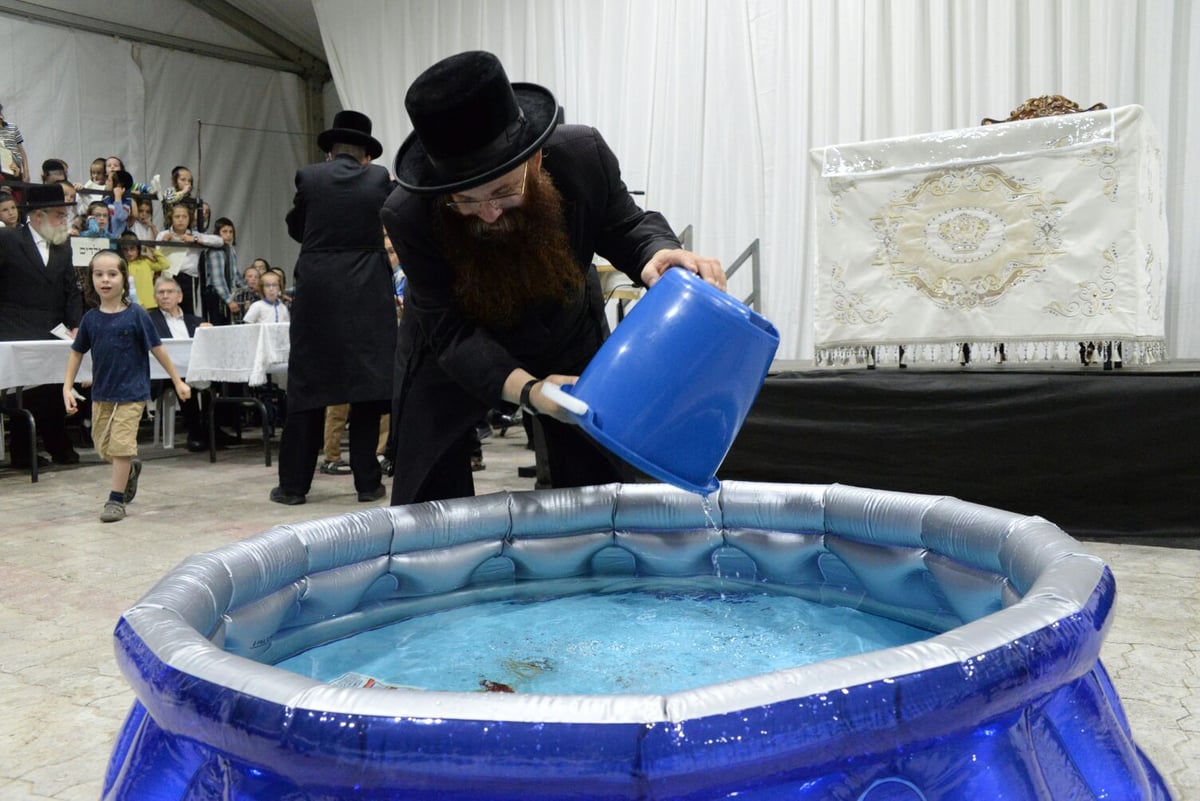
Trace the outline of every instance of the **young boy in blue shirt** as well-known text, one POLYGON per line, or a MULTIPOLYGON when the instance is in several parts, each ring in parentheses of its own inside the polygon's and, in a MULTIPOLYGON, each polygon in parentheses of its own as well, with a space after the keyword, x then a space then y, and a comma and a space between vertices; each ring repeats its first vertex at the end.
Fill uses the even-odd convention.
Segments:
POLYGON ((92 351, 93 373, 93 412, 92 435, 97 454, 113 464, 111 490, 100 517, 102 522, 116 522, 126 517, 125 505, 134 499, 142 466, 137 457, 137 429, 151 394, 148 352, 154 356, 171 378, 177 397, 184 402, 190 397, 191 389, 178 374, 145 309, 130 300, 127 262, 115 251, 105 250, 96 254, 89 265, 90 281, 85 289, 97 306, 85 314, 71 347, 63 387, 63 400, 68 416, 78 410, 72 387, 85 352, 92 351))

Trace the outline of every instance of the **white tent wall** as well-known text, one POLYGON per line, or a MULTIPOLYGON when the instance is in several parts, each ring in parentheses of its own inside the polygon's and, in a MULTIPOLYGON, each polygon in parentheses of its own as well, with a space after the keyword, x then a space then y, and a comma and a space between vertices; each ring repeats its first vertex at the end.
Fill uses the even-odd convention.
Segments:
MULTIPOLYGON (((1200 206, 1200 145, 1200 103, 1190 102, 1200 81, 1200 13, 1189 0, 992 0, 982 3, 930 0, 428 0, 314 0, 325 49, 343 106, 362 109, 376 120, 387 163, 411 128, 403 108, 404 89, 423 69, 440 58, 469 48, 491 49, 503 59, 511 79, 543 83, 555 92, 568 120, 597 126, 620 157, 627 185, 646 191, 646 206, 663 211, 677 228, 695 225, 695 249, 728 262, 755 238, 761 238, 765 311, 781 330, 783 358, 811 358, 814 344, 809 315, 813 289, 805 268, 814 242, 808 152, 813 147, 974 126, 984 117, 1001 118, 1029 97, 1057 92, 1082 103, 1143 104, 1162 138, 1170 235, 1167 335, 1171 357, 1200 359, 1200 228, 1189 219, 1200 206)), ((733 293, 745 296, 749 275, 736 276, 733 293)))
MULTIPOLYGON (((214 217, 229 216, 237 227, 239 259, 244 266, 257 256, 290 270, 299 248, 287 235, 284 218, 292 202, 294 171, 307 160, 307 141, 303 135, 304 84, 297 75, 223 61, 68 28, 0 16, 0 36, 6 44, 0 59, 0 102, 4 103, 6 118, 22 130, 34 180, 44 159, 56 156, 68 161, 72 181, 85 182, 92 158, 119 155, 139 183, 159 173, 164 188, 169 185, 171 168, 184 164, 198 174, 200 194, 210 203, 214 217)), ((156 204, 156 222, 162 216, 156 204)))
POLYGON ((141 47, 143 73, 156 76, 146 87, 147 109, 156 109, 157 133, 147 136, 148 160, 167 186, 173 166, 186 165, 197 175, 199 195, 210 203, 214 217, 228 216, 237 227, 239 264, 243 268, 259 256, 290 273, 300 246, 287 235, 284 217, 291 207, 296 169, 307 161, 307 140, 303 132, 304 86, 298 76, 154 48, 141 47))

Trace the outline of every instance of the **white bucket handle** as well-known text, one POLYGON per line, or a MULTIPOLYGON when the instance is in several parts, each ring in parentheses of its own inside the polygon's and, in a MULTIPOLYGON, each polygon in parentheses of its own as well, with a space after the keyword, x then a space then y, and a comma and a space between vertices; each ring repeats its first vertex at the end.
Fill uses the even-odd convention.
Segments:
POLYGON ((542 394, 569 412, 581 417, 585 417, 589 414, 590 408, 586 402, 569 394, 559 385, 544 380, 541 387, 542 394))

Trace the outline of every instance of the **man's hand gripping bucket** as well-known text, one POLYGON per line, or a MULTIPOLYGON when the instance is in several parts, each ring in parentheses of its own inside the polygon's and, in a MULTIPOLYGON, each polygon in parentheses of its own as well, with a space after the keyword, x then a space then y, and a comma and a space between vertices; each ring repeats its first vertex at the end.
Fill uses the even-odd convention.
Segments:
POLYGON ((672 268, 637 302, 590 362, 575 385, 560 387, 543 383, 542 392, 570 412, 585 431, 608 450, 652 476, 681 488, 706 495, 719 489, 715 473, 731 447, 764 380, 779 343, 779 334, 771 323, 745 305, 682 268, 672 268))

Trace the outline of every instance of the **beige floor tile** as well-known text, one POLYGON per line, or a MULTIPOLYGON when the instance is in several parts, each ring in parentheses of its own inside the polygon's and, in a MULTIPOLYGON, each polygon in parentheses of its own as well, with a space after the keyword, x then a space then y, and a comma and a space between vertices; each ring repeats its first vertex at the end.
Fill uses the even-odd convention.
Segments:
MULTIPOLYGON (((307 505, 287 508, 266 501, 277 472, 263 465, 261 449, 246 447, 221 452, 214 466, 206 455, 147 449, 139 494, 125 521, 107 526, 97 521, 108 479, 107 467, 97 463, 45 472, 37 485, 13 471, 0 470, 0 709, 0 798, 4 801, 94 801, 99 795, 112 742, 134 697, 115 664, 111 636, 119 615, 183 558, 265 530, 276 524, 320 517, 358 509, 351 478, 317 475, 307 505)), ((1122 698, 1138 743, 1167 778, 1179 800, 1200 799, 1200 629, 1193 616, 1200 598, 1200 551, 1102 543, 1088 545, 1111 565, 1119 587, 1116 615, 1101 656, 1122 698)), ((517 477, 516 467, 534 462, 521 431, 485 441, 486 470, 475 474, 479 492, 531 489, 534 480, 517 477)))

